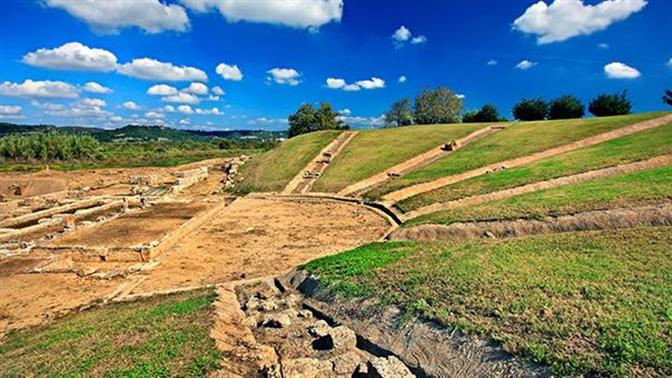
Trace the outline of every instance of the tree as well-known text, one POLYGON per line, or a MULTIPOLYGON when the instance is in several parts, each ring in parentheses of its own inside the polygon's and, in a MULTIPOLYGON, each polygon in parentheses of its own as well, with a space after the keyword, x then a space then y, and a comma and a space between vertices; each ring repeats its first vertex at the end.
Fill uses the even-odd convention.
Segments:
POLYGON ((344 130, 350 128, 343 121, 339 119, 338 114, 334 111, 329 103, 321 103, 317 110, 310 104, 305 104, 299 107, 298 111, 288 117, 289 125, 289 129, 288 133, 290 138, 302 134, 322 130, 334 129, 335 130, 344 130))
POLYGON ((551 101, 550 105, 548 119, 561 119, 582 118, 585 113, 585 107, 577 97, 570 95, 564 95, 566 96, 561 96, 551 101))
POLYGON ((601 94, 591 101, 589 105, 589 111, 594 115, 598 117, 606 116, 630 114, 632 106, 627 97, 627 91, 625 90, 620 94, 601 94))
POLYGON ((444 87, 438 87, 433 90, 423 90, 422 93, 415 98, 415 123, 422 124, 455 123, 460 122, 463 104, 462 99, 457 96, 452 90, 444 87))
POLYGON ((513 107, 512 111, 514 118, 523 121, 544 120, 548 113, 549 106, 547 102, 540 98, 530 99, 526 99, 524 98, 513 107))
POLYGON ((406 126, 413 124, 413 115, 409 98, 407 97, 395 102, 391 105, 390 110, 386 113, 384 117, 385 127, 406 126))
POLYGON ((663 102, 671 106, 672 106, 672 90, 668 90, 670 89, 666 90, 664 95, 662 99, 663 99, 663 102))
POLYGON ((473 110, 464 114, 463 119, 463 123, 489 122, 499 122, 504 119, 499 115, 497 108, 491 104, 484 104, 480 110, 473 110))

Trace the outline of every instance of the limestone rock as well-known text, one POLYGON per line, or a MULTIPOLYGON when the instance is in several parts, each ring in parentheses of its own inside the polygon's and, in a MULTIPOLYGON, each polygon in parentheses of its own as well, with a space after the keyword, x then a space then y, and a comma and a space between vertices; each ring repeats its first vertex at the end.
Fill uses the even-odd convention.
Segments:
POLYGON ((262 327, 271 328, 285 328, 291 326, 291 321, 288 315, 284 314, 268 314, 263 317, 262 324, 261 322, 262 327))
POLYGON ((317 337, 322 337, 326 336, 329 332, 331 328, 327 322, 323 320, 317 320, 313 326, 309 327, 309 332, 312 336, 317 337))
POLYGON ((331 337, 334 349, 347 350, 351 350, 356 348, 356 335, 354 331, 344 326, 339 326, 330 330, 327 337, 331 337))
POLYGON ((296 359, 283 360, 282 367, 283 378, 319 378, 332 375, 331 373, 332 369, 332 364, 328 361, 322 361, 312 358, 300 358, 296 359))
POLYGON ((415 377, 403 363, 395 356, 388 356, 387 358, 381 357, 374 358, 370 363, 369 375, 372 377, 383 378, 408 378, 415 377))
POLYGON ((259 303, 258 308, 260 311, 267 312, 273 311, 277 309, 278 307, 276 303, 270 300, 264 300, 259 303))
POLYGON ((351 376, 355 373, 362 362, 362 358, 359 353, 353 351, 349 351, 351 352, 344 353, 334 357, 330 360, 333 364, 333 370, 336 374, 340 375, 344 375, 351 376))

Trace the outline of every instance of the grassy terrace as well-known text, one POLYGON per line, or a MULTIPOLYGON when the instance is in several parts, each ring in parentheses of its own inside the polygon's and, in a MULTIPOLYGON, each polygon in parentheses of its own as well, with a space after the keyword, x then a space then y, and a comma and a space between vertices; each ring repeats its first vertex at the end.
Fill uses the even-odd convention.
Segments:
POLYGON ((243 192, 257 191, 262 192, 282 190, 292 178, 304 168, 326 146, 342 132, 340 131, 319 131, 294 137, 284 142, 278 147, 255 158, 243 167, 243 175, 245 180, 241 188, 243 192))
POLYGON ((202 377, 217 369, 221 357, 209 335, 209 328, 212 321, 214 293, 210 291, 199 291, 130 303, 109 305, 105 307, 71 315, 56 321, 46 327, 10 333, 0 346, 0 375, 9 377, 28 376, 131 376, 136 377, 181 376, 202 377))
POLYGON ((377 198, 387 193, 412 185, 437 179, 442 177, 460 173, 490 164, 539 152, 632 124, 661 116, 666 113, 647 113, 633 115, 583 119, 530 122, 518 123, 492 135, 477 141, 433 163, 408 173, 402 177, 390 180, 368 192, 367 196, 377 198))
POLYGON ((617 139, 557 156, 548 158, 522 166, 476 177, 401 201, 398 205, 405 211, 411 210, 437 202, 444 202, 475 195, 487 193, 583 172, 632 162, 645 160, 659 155, 672 154, 672 123, 660 127, 617 139))
POLYGON ((361 131, 332 162, 315 185, 314 191, 325 192, 336 192, 354 183, 378 173, 382 172, 391 167, 423 153, 439 145, 465 136, 472 132, 490 124, 454 124, 452 125, 435 125, 418 127, 412 126, 387 129, 369 130, 361 131))
POLYGON ((313 261, 303 268, 316 274, 340 296, 362 298, 380 298, 383 304, 395 303, 409 313, 436 320, 449 327, 457 327, 471 333, 499 340, 507 351, 547 365, 558 375, 670 376, 672 370, 672 304, 672 248, 672 228, 661 228, 561 234, 493 241, 478 241, 466 243, 391 242, 366 245, 351 251, 313 261))
POLYGON ((611 176, 575 184, 528 193, 513 197, 484 203, 477 205, 432 213, 412 219, 404 225, 408 226, 423 224, 448 224, 452 223, 484 220, 533 219, 607 208, 626 207, 656 203, 672 200, 672 165, 656 168, 646 169, 631 173, 611 176))

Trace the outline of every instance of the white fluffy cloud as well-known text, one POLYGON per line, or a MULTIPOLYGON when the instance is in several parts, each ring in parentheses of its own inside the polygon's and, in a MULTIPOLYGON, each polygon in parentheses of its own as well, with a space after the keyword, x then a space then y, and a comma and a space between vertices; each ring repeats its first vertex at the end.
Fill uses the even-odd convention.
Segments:
POLYGON ((341 115, 336 118, 342 121, 349 125, 356 125, 360 127, 366 127, 370 128, 375 127, 379 127, 384 125, 384 115, 373 117, 354 116, 348 115, 341 115))
POLYGON ((412 44, 421 44, 426 42, 427 40, 426 36, 422 35, 416 36, 414 37, 412 32, 407 28, 403 24, 393 33, 392 38, 395 44, 400 47, 401 46, 408 42, 412 44))
POLYGON ((490 59, 487 63, 488 66, 494 66, 498 64, 498 61, 493 59, 490 59))
POLYGON ((192 104, 199 104, 201 100, 196 96, 192 94, 183 92, 176 93, 178 94, 162 97, 162 101, 167 102, 175 103, 192 104))
POLYGON ((385 81, 377 77, 373 77, 370 79, 357 81, 357 82, 349 84, 343 79, 339 78, 327 78, 326 82, 326 86, 331 89, 341 89, 345 91, 358 91, 362 89, 376 89, 385 87, 385 81))
POLYGON ((178 93, 178 90, 174 87, 164 84, 158 84, 150 87, 146 92, 148 95, 161 96, 165 96, 174 95, 178 93))
POLYGON ((538 44, 544 44, 563 41, 579 35, 588 35, 605 29, 613 23, 623 20, 647 6, 647 0, 606 0, 594 5, 587 5, 581 0, 555 0, 548 6, 543 0, 532 5, 519 17, 513 22, 513 28, 524 33, 536 35, 538 44))
POLYGON ((607 77, 613 79, 632 79, 640 77, 641 73, 636 69, 625 64, 620 62, 613 62, 604 66, 604 72, 607 77))
POLYGON ((401 75, 398 79, 398 83, 405 83, 407 81, 407 77, 405 75, 401 75))
POLYGON ((187 105, 181 105, 177 107, 177 111, 183 114, 193 114, 194 112, 191 106, 187 105))
POLYGON ((103 107, 107 106, 105 101, 101 99, 90 98, 86 98, 81 100, 80 104, 83 106, 88 107, 103 107))
POLYGON ((141 106, 136 103, 132 101, 127 101, 122 104, 122 106, 125 108, 131 110, 137 110, 141 109, 141 106))
POLYGON ((514 67, 521 70, 527 70, 537 65, 538 63, 527 60, 522 60, 514 67))
POLYGON ((372 79, 357 81, 355 84, 364 89, 375 89, 384 88, 385 86, 385 81, 382 79, 375 77, 370 78, 372 79))
POLYGON ((82 88, 84 91, 92 93, 101 94, 108 94, 113 92, 113 90, 100 84, 96 82, 87 82, 82 88))
POLYGON ((190 125, 190 123, 191 123, 189 119, 183 118, 185 119, 180 119, 179 122, 180 125, 190 125))
POLYGON ((31 104, 31 105, 37 108, 47 110, 60 110, 64 108, 64 105, 55 103, 46 102, 40 103, 39 101, 33 100, 32 99, 31 104))
POLYGON ((17 83, 6 81, 0 84, 0 95, 19 97, 33 97, 56 98, 75 98, 79 96, 79 90, 71 84, 60 81, 34 81, 29 79, 21 83, 17 83))
POLYGON ((671 68, 672 68, 672 58, 671 58, 667 61, 666 65, 671 68))
POLYGON ((208 94, 209 89, 208 88, 205 84, 198 82, 193 82, 188 86, 190 87, 185 88, 185 91, 196 95, 204 95, 208 94))
POLYGON ((212 88, 212 93, 217 96, 223 96, 225 94, 224 90, 220 87, 218 86, 216 86, 212 88))
POLYGON ((45 114, 58 117, 90 119, 93 118, 98 119, 112 117, 113 115, 111 112, 101 109, 107 105, 104 100, 87 98, 70 104, 67 108, 56 110, 46 110, 45 114))
POLYGON ((147 112, 143 115, 147 118, 154 119, 158 119, 165 118, 165 114, 158 112, 154 111, 151 111, 147 112))
POLYGON ((412 38, 411 43, 412 44, 421 44, 426 42, 427 40, 426 36, 422 35, 415 37, 412 38))
POLYGON ((210 109, 206 109, 196 108, 195 110, 196 114, 203 115, 223 115, 223 113, 216 107, 214 107, 210 109))
POLYGON ((172 113, 176 111, 175 107, 171 105, 167 105, 163 107, 163 109, 164 111, 172 113))
POLYGON ((326 84, 328 88, 335 89, 339 89, 343 88, 346 84, 345 80, 344 79, 336 78, 327 78, 326 80, 326 84))
POLYGON ((78 42, 70 42, 53 49, 42 48, 27 54, 23 57, 22 62, 29 65, 46 68, 60 70, 76 70, 105 72, 114 70, 117 65, 117 57, 111 52, 107 50, 96 48, 91 48, 78 42))
POLYGON ((279 84, 285 84, 293 86, 300 84, 300 78, 301 74, 294 69, 290 68, 274 68, 267 71, 268 76, 266 80, 273 81, 279 84))
POLYGON ((238 81, 242 80, 243 76, 242 72, 237 65, 229 65, 225 63, 220 63, 216 68, 216 73, 226 80, 238 81))
POLYGON ((333 21, 338 23, 341 19, 343 8, 343 0, 294 0, 272 1, 226 0, 180 0, 184 5, 197 12, 205 12, 216 8, 226 20, 230 22, 242 21, 277 24, 303 29, 308 28, 314 29, 333 21))
POLYGON ((140 79, 154 81, 207 81, 207 74, 203 71, 197 68, 185 66, 176 66, 171 63, 161 62, 154 59, 145 58, 135 59, 131 62, 119 66, 117 72, 121 74, 140 79))
POLYGON ((0 105, 0 114, 3 115, 15 115, 20 113, 22 109, 22 107, 17 105, 0 105))
POLYGON ((125 27, 138 27, 149 33, 157 33, 168 30, 179 31, 186 31, 189 27, 189 21, 186 11, 182 6, 168 3, 158 0, 73 0, 45 0, 44 3, 48 6, 62 9, 90 25, 96 31, 106 33, 115 33, 125 27))

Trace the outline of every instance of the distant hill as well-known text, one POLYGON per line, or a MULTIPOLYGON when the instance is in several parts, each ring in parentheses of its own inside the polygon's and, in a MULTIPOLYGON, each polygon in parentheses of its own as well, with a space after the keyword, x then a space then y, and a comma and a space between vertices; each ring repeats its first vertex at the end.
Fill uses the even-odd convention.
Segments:
POLYGON ((13 134, 44 132, 63 133, 88 134, 103 142, 134 142, 167 141, 204 140, 213 138, 230 139, 250 139, 267 140, 287 137, 285 132, 258 130, 237 130, 215 131, 193 130, 180 130, 162 126, 152 126, 130 125, 117 129, 109 130, 104 129, 73 126, 63 127, 57 127, 53 125, 21 125, 9 123, 0 123, 0 136, 13 134))

